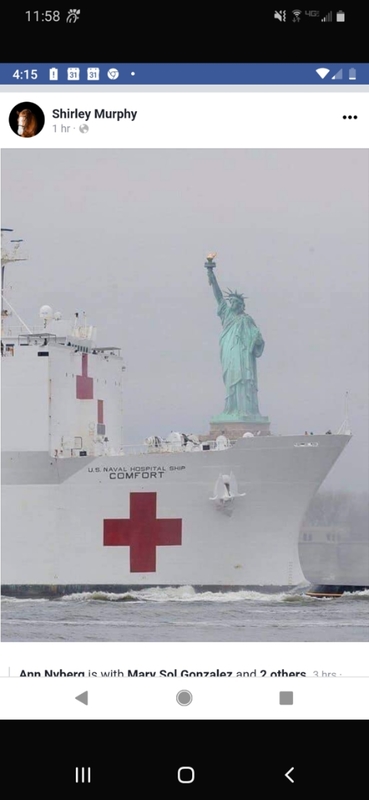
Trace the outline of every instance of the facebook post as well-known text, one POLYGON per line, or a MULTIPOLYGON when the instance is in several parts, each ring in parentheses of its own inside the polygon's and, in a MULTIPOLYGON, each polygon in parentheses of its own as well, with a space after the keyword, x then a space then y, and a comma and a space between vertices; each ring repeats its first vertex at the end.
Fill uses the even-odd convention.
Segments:
MULTIPOLYGON (((1 675, 27 679, 11 683, 26 693, 32 678, 69 677, 59 701, 62 715, 80 712, 64 704, 65 691, 87 693, 91 678, 146 678, 150 680, 122 682, 131 696, 152 691, 152 678, 171 677, 177 694, 187 692, 188 715, 208 717, 214 678, 271 678, 275 681, 219 681, 223 715, 238 715, 239 692, 255 692, 255 704, 281 686, 288 696, 304 683, 304 712, 311 715, 326 694, 328 717, 344 684, 367 676, 369 587, 368 487, 368 152, 361 120, 366 96, 317 91, 257 91, 200 88, 87 91, 91 87, 34 87, 1 92, 1 223, 2 231, 1 386, 2 505, 1 524, 1 675), (203 706, 191 703, 200 683, 203 706), (312 115, 326 115, 318 133, 312 115)), ((287 698, 257 714, 302 716, 287 698)), ((50 682, 32 680, 36 695, 46 706, 50 682)), ((164 716, 168 714, 167 682, 155 681, 164 716)), ((174 718, 184 712, 179 699, 169 707, 174 718)), ((100 696, 94 714, 105 714, 100 696)))

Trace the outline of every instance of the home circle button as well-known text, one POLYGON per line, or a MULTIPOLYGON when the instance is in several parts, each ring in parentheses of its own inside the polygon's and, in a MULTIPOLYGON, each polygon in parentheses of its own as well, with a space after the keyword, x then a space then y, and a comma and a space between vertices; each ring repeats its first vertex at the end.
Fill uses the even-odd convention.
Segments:
POLYGON ((192 702, 193 698, 192 693, 186 690, 181 690, 181 691, 177 693, 176 698, 177 702, 182 706, 187 706, 192 702))
POLYGON ((177 777, 179 782, 183 784, 189 784, 194 782, 195 778, 195 772, 193 768, 189 766, 183 766, 178 769, 177 777))

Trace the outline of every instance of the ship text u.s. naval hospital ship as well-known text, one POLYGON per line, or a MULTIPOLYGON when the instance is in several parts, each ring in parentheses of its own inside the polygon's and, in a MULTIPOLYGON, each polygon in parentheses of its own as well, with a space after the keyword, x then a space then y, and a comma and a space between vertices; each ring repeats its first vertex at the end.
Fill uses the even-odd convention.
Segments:
POLYGON ((119 347, 99 346, 95 331, 81 314, 68 321, 48 306, 41 307, 39 327, 29 329, 3 297, 2 316, 2 594, 14 596, 48 596, 95 590, 122 592, 129 588, 190 585, 197 588, 292 587, 304 581, 298 555, 299 526, 309 503, 351 437, 346 433, 314 435, 270 435, 267 420, 258 414, 253 366, 264 345, 253 319, 246 314, 237 291, 223 297, 215 281, 213 254, 206 263, 223 327, 221 353, 225 384, 227 380, 226 360, 235 350, 227 336, 247 336, 249 361, 239 367, 246 378, 228 392, 225 413, 213 419, 209 436, 183 435, 174 431, 164 439, 151 435, 142 446, 130 446, 122 412, 124 392, 124 366, 119 347), (250 415, 232 412, 232 401, 242 405, 244 395, 251 406, 250 415))

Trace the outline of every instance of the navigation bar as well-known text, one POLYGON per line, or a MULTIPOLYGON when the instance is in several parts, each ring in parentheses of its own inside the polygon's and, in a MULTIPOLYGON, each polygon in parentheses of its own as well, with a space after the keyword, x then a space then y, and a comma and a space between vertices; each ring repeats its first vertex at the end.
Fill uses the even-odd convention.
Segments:
POLYGON ((88 693, 88 704, 75 702, 85 691, 87 678, 32 678, 0 677, 0 719, 12 720, 41 719, 74 719, 79 720, 96 719, 165 719, 194 720, 207 719, 260 719, 293 720, 368 719, 369 709, 368 678, 308 678, 286 677, 280 678, 228 677, 226 672, 223 678, 170 678, 148 677, 105 679, 98 677, 90 678, 91 688, 88 693), (293 693, 294 704, 280 705, 280 693, 287 691, 293 693), (178 703, 178 696, 185 693, 191 696, 191 703, 178 703))

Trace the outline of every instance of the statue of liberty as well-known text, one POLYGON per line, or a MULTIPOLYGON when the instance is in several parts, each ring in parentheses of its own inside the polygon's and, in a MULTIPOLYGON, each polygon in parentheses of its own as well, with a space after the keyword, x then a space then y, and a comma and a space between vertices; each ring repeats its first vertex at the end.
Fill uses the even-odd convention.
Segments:
POLYGON ((224 384, 226 389, 226 396, 224 412, 216 417, 212 417, 212 422, 269 422, 267 418, 260 415, 258 404, 258 389, 256 359, 262 355, 264 348, 264 341, 260 331, 252 317, 245 312, 245 296, 234 290, 223 294, 214 275, 214 269, 216 265, 213 261, 216 254, 210 254, 205 265, 208 272, 208 278, 218 305, 217 313, 222 323, 223 330, 220 336, 220 354, 224 384))

